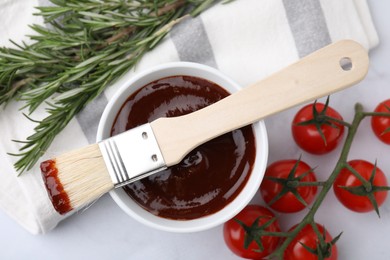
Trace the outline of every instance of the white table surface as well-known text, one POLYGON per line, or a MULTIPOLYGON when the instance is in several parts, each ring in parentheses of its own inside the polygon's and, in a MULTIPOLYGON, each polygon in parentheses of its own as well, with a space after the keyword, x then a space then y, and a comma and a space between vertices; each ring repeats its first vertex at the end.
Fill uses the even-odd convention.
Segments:
MULTIPOLYGON (((107 194, 86 211, 80 212, 61 223, 58 227, 48 234, 35 236, 30 234, 0 210, 0 259, 238 259, 224 245, 221 226, 207 231, 190 234, 175 234, 154 230, 144 226, 133 220, 118 208, 107 194)), ((382 208, 382 218, 378 219, 375 214, 358 214, 350 212, 335 202, 334 194, 329 194, 329 198, 319 212, 318 220, 326 223, 326 227, 335 235, 341 231, 345 231, 338 245, 340 259, 390 259, 390 197, 382 208)), ((381 41, 380 45, 370 53, 371 65, 369 73, 365 81, 353 88, 336 95, 334 99, 335 107, 343 111, 347 106, 351 107, 356 100, 370 105, 370 110, 374 104, 390 97, 390 68, 388 60, 390 56, 390 1, 369 1, 374 21, 381 41), (371 100, 365 100, 365 93, 370 93, 371 100), (345 97, 346 103, 340 102, 345 97)), ((367 138, 363 137, 354 148, 354 156, 373 154, 368 160, 382 159, 383 170, 390 176, 390 164, 389 160, 390 148, 379 143, 371 136, 367 138)), ((289 221, 282 221, 282 226, 288 227, 288 222, 298 221, 300 215, 293 215, 289 221)), ((330 158, 336 158, 332 156, 324 159, 311 159, 316 162, 323 163, 330 158)), ((271 159, 278 159, 272 151, 272 139, 271 142, 271 159)), ((363 127, 367 133, 369 126, 367 122, 363 127)), ((268 122, 272 123, 274 118, 268 122)))

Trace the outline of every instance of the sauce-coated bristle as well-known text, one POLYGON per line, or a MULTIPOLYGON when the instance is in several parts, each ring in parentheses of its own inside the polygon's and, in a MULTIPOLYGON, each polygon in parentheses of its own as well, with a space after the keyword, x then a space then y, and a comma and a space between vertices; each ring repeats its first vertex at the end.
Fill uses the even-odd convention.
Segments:
POLYGON ((62 184, 58 177, 58 170, 56 166, 56 160, 48 160, 41 163, 40 167, 45 186, 48 193, 50 199, 56 211, 60 213, 65 213, 71 211, 72 209, 69 198, 67 194, 64 189, 62 184))
POLYGON ((74 209, 80 208, 90 203, 109 191, 114 188, 113 184, 107 170, 98 145, 94 144, 62 155, 54 159, 41 163, 42 174, 50 198, 54 207, 60 214, 64 214, 74 209), (47 162, 56 162, 52 165, 55 169, 50 170, 50 174, 47 174, 49 167, 42 167, 49 164, 47 162))

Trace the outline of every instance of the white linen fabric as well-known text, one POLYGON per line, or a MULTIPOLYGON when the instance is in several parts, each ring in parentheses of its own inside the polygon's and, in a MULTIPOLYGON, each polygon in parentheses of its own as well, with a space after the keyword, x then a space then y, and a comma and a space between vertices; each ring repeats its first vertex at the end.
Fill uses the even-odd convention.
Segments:
MULTIPOLYGON (((153 50, 145 55, 132 74, 155 65, 178 60, 202 63, 215 67, 243 86, 259 80, 321 47, 338 40, 346 38, 356 40, 369 50, 378 44, 378 38, 370 14, 366 0, 262 0, 237 0, 225 5, 217 4, 198 17, 185 20, 175 27, 169 35, 153 50)), ((32 133, 35 124, 26 120, 19 109, 22 103, 12 102, 0 110, 0 207, 32 234, 44 233, 52 229, 64 218, 54 211, 45 191, 38 166, 18 178, 13 166, 16 158, 9 156, 6 152, 17 152, 21 145, 10 140, 23 140, 32 133)), ((99 118, 107 102, 116 90, 119 81, 81 112, 55 140, 43 159, 48 158, 59 153, 94 142, 99 118)), ((41 19, 34 15, 34 6, 48 4, 44 1, 2 0, 0 4, 0 46, 12 46, 8 39, 18 42, 29 40, 24 36, 33 33, 27 24, 42 23, 41 19)), ((266 120, 270 141, 270 159, 275 158, 276 154, 290 157, 298 155, 297 147, 283 145, 287 138, 279 137, 286 135, 280 128, 288 128, 290 112, 266 120)), ((46 115, 43 106, 31 115, 33 119, 41 119, 46 115)))

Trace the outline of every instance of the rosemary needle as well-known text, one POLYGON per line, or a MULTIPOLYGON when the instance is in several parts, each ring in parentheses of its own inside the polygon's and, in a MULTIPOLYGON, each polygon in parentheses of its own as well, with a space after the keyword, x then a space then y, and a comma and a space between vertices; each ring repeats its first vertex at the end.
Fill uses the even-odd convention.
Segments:
POLYGON ((76 114, 80 111, 91 101, 101 94, 105 88, 120 77, 137 63, 145 53, 157 45, 177 22, 190 14, 197 15, 219 0, 132 0, 127 1, 119 0, 51 0, 53 6, 37 7, 38 11, 37 15, 43 17, 47 26, 31 25, 36 35, 28 36, 35 42, 30 45, 18 45, 14 42, 15 48, 0 48, 0 106, 14 99, 23 101, 30 114, 43 103, 47 103, 48 116, 40 121, 35 121, 26 115, 26 117, 36 123, 35 132, 24 141, 15 141, 23 144, 18 153, 12 155, 20 157, 14 165, 19 174, 32 168, 48 148, 54 139, 66 126, 76 114))

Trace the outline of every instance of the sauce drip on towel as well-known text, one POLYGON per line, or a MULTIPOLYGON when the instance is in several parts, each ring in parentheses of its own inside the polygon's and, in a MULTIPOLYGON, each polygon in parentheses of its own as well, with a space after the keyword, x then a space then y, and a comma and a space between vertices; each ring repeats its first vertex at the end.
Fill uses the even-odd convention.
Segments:
MULTIPOLYGON (((236 197, 246 184, 252 170, 256 154, 254 134, 251 125, 216 138, 198 147, 188 154, 179 164, 124 187, 125 192, 142 207, 153 214, 166 218, 187 220, 202 217, 219 211, 236 197)), ((161 117, 173 117, 187 114, 207 106, 229 95, 229 93, 217 85, 201 78, 185 76, 174 76, 161 79, 148 84, 130 96, 120 110, 112 127, 112 136, 161 117)))

